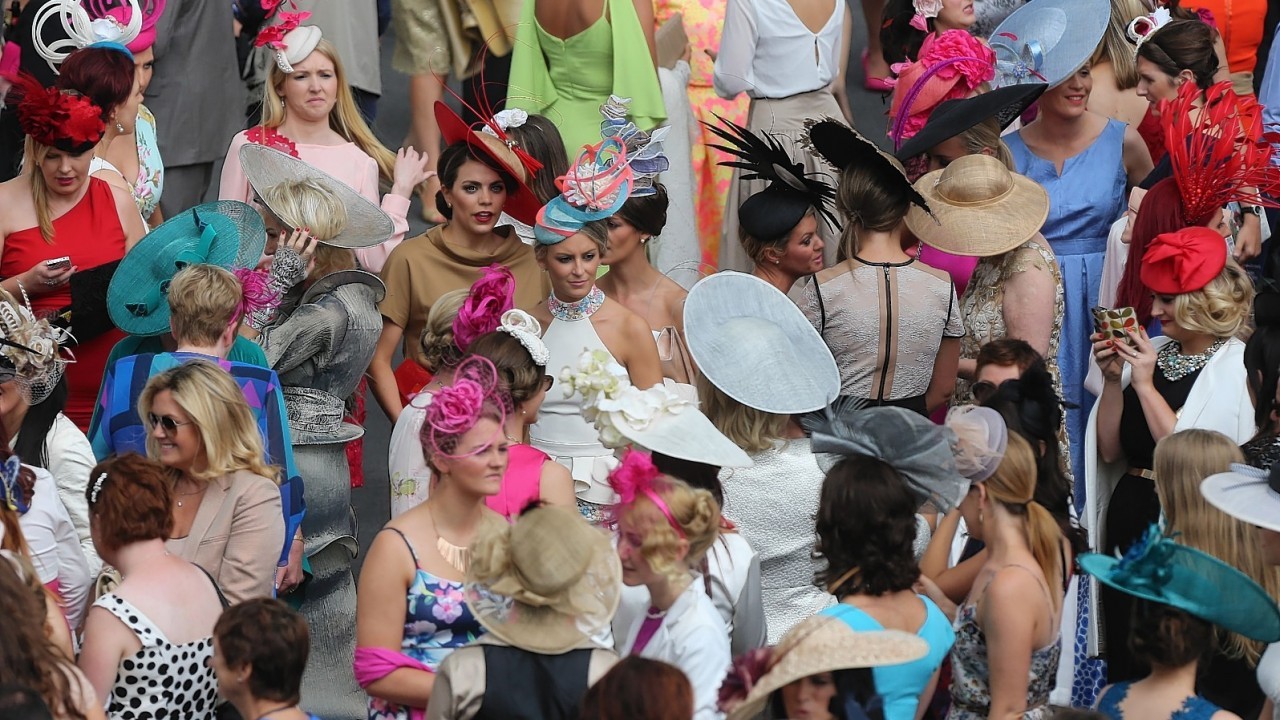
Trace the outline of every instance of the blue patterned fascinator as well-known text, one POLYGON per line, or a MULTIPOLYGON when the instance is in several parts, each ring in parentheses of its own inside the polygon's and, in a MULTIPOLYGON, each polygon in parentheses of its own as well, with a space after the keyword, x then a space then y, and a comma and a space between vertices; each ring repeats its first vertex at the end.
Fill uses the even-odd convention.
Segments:
POLYGON ((1142 599, 1167 605, 1246 637, 1268 643, 1280 641, 1280 609, 1266 591, 1243 573, 1218 559, 1165 537, 1157 525, 1152 525, 1143 536, 1119 558, 1090 552, 1077 558, 1081 569, 1111 588, 1142 599))
POLYGON ((535 239, 541 245, 554 245, 577 233, 585 224, 610 217, 617 212, 629 197, 634 179, 626 143, 617 136, 603 140, 598 144, 585 147, 565 175, 556 180, 561 194, 549 202, 538 212, 535 228, 535 239))
POLYGON ((602 115, 601 136, 605 141, 615 137, 624 143, 628 151, 628 162, 634 177, 629 197, 641 197, 655 194, 654 185, 659 174, 668 170, 671 165, 664 151, 663 144, 671 126, 660 127, 650 132, 641 131, 628 117, 631 99, 610 95, 609 100, 599 109, 602 115))
POLYGON ((29 505, 24 498, 22 489, 19 482, 19 478, 21 470, 21 462, 17 455, 10 455, 0 466, 0 501, 12 511, 16 511, 20 515, 25 514, 29 509, 29 505))
POLYGON ((995 78, 990 83, 993 88, 1030 83, 1046 83, 1051 89, 1072 75, 1090 58, 1102 39, 1110 18, 1110 7, 1107 0, 1032 0, 1009 15, 990 35, 989 43, 997 58, 995 78))

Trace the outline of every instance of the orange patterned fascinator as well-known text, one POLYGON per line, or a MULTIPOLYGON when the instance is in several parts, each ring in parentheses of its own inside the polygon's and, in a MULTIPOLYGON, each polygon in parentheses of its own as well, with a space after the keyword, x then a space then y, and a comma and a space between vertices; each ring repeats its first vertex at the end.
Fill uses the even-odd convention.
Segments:
POLYGON ((1163 119, 1167 146, 1173 175, 1180 190, 1185 221, 1189 224, 1203 224, 1217 210, 1234 201, 1252 205, 1280 207, 1280 201, 1271 198, 1280 197, 1280 169, 1272 165, 1272 142, 1280 141, 1280 134, 1264 132, 1262 107, 1252 95, 1240 96, 1233 92, 1230 81, 1215 84, 1204 91, 1204 103, 1197 108, 1199 89, 1194 83, 1184 83, 1175 99, 1160 102, 1159 111, 1163 119))
POLYGON ((44 87, 30 74, 21 73, 5 77, 13 84, 8 97, 16 102, 20 128, 36 142, 76 155, 83 153, 97 144, 105 132, 102 111, 88 99, 74 92, 44 87))

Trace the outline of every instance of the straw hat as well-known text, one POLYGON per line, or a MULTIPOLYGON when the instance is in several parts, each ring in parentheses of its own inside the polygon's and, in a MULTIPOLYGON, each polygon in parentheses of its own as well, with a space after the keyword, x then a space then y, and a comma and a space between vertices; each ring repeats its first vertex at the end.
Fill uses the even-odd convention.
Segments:
POLYGON ((773 693, 791 683, 817 674, 847 669, 868 668, 903 664, 923 658, 929 651, 929 643, 914 634, 895 630, 871 631, 855 631, 841 620, 826 615, 814 615, 795 625, 772 651, 769 668, 754 684, 743 701, 728 713, 727 720, 748 720, 763 711, 773 693))
POLYGON ((319 241, 324 244, 336 247, 354 249, 375 246, 389 239, 394 231, 393 221, 380 207, 358 193, 350 186, 305 162, 273 148, 255 144, 246 144, 240 148, 239 155, 243 170, 250 184, 264 206, 278 217, 279 215, 264 199, 268 190, 282 183, 309 180, 316 182, 332 192, 346 209, 348 220, 343 230, 334 237, 319 241))
POLYGON ((1280 533, 1280 465, 1273 466, 1270 472, 1242 464, 1233 463, 1229 472, 1214 474, 1201 483, 1201 491, 1207 501, 1223 512, 1245 523, 1280 533))
POLYGON ((989 42, 996 55, 996 75, 990 84, 994 88, 1027 83, 1046 83, 1051 89, 1073 75, 1091 56, 1101 41, 1110 18, 1110 3, 1106 0, 1033 0, 1014 11, 990 34, 989 42))
POLYGON ((690 291, 683 310, 688 347, 703 375, 722 392, 744 405, 763 412, 775 414, 799 414, 825 408, 837 397, 840 387, 839 371, 828 347, 798 307, 787 296, 761 279, 743 273, 723 272, 701 279, 690 291))
POLYGON ((621 565, 608 535, 588 524, 577 511, 547 505, 523 512, 511 526, 497 523, 484 527, 471 546, 471 561, 464 589, 466 603, 478 621, 494 636, 515 647, 541 654, 556 655, 575 648, 608 626, 617 608, 621 590, 621 565))
POLYGON ((1020 246, 1039 232, 1048 216, 1049 200, 1047 193, 1038 183, 1011 171, 996 158, 981 154, 959 157, 946 168, 925 174, 914 185, 927 200, 933 216, 915 205, 909 209, 906 221, 911 232, 925 244, 955 255, 987 257, 1003 254, 1020 246))

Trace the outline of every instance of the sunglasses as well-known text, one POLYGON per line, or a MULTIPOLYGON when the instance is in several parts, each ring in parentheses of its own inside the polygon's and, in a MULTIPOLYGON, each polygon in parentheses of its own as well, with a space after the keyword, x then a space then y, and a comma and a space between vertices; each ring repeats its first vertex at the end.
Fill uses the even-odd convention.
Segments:
POLYGON ((989 381, 979 381, 972 386, 972 393, 975 400, 980 404, 985 402, 996 394, 999 388, 993 383, 989 381))
POLYGON ((555 381, 554 377, 548 374, 543 376, 542 387, 543 391, 546 392, 550 391, 553 386, 555 381))
POLYGON ((194 421, 181 422, 177 421, 172 417, 167 415, 163 416, 158 416, 153 413, 148 413, 147 419, 150 427, 153 429, 158 426, 162 428, 166 433, 171 434, 175 433, 179 427, 193 423, 194 421))

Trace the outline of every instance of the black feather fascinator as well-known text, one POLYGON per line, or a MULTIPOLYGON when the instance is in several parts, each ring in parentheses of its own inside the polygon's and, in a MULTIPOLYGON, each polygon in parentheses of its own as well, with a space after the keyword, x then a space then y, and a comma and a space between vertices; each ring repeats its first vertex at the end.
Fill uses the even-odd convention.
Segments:
POLYGON ((811 118, 805 121, 805 130, 802 140, 803 145, 838 171, 851 167, 865 168, 871 172, 882 185, 902 189, 911 203, 932 214, 925 199, 913 186, 900 162, 849 126, 837 120, 829 118, 817 119, 811 118))

